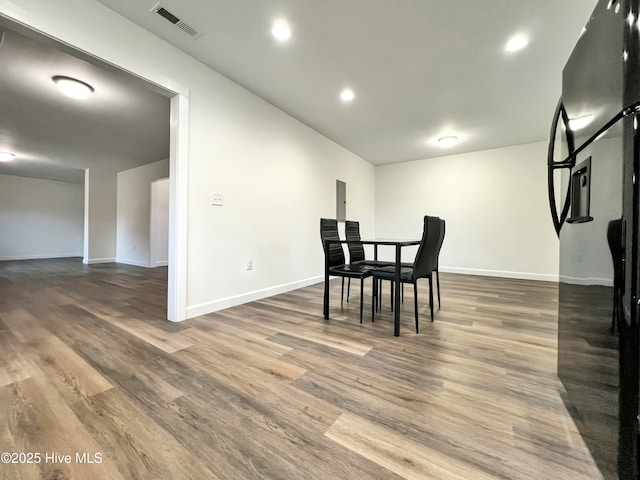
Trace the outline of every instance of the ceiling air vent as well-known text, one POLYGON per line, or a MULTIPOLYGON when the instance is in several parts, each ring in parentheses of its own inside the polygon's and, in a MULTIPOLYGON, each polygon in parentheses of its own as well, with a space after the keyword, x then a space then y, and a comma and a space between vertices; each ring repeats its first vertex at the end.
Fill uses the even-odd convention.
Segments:
POLYGON ((159 15, 186 33, 190 36, 194 38, 198 38, 203 35, 192 27, 183 21, 177 16, 163 7, 158 2, 149 12, 155 13, 159 15))
POLYGON ((169 11, 162 7, 161 7, 156 10, 156 13, 163 17, 169 21, 174 25, 179 23, 181 21, 177 17, 169 12, 169 11))

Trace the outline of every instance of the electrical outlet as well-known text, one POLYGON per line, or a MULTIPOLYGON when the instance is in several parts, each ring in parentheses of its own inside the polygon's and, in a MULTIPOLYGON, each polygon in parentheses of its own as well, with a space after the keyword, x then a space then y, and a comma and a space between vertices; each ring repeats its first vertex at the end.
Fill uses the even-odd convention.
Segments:
POLYGON ((211 204, 217 206, 223 206, 223 194, 218 192, 214 192, 211 197, 211 204))
POLYGON ((246 270, 252 270, 253 268, 253 259, 251 258, 247 258, 246 263, 246 270))

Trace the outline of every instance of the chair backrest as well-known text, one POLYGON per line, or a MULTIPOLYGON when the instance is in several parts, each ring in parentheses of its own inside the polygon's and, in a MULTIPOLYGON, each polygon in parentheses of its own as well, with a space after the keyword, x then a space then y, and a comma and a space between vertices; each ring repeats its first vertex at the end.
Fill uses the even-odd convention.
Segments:
POLYGON ((438 217, 424 216, 424 226, 422 239, 413 265, 413 280, 431 275, 437 266, 437 256, 438 244, 440 240, 440 220, 438 217))
POLYGON ((435 261, 436 271, 439 267, 439 256, 443 243, 443 242, 445 235, 445 220, 439 218, 439 238, 437 247, 436 252, 436 257, 435 261))
MULTIPOLYGON (((338 223, 336 219, 332 219, 320 218, 320 231, 322 244, 326 256, 327 254, 325 240, 339 240, 338 223)), ((345 258, 342 244, 338 243, 333 243, 329 245, 329 250, 328 254, 329 258, 329 267, 333 267, 345 264, 345 258)))
MULTIPOLYGON (((345 223, 345 228, 346 238, 347 242, 352 241, 357 241, 361 240, 358 221, 351 221, 347 220, 345 223)), ((365 252, 362 244, 352 243, 347 243, 351 263, 365 260, 365 252)))

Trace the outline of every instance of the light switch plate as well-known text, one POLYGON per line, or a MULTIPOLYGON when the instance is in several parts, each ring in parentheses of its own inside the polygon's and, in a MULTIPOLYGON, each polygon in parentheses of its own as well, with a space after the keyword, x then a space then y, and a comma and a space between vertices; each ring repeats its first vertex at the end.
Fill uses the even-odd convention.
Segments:
POLYGON ((223 194, 221 193, 216 192, 212 194, 211 200, 211 204, 217 206, 223 206, 223 194))

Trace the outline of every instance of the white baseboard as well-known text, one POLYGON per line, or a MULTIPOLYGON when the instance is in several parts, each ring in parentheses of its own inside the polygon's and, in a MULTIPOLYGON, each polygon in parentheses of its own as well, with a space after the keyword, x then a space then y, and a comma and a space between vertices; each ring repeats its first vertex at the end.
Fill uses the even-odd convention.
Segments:
POLYGON ((595 285, 602 286, 613 287, 613 279, 598 278, 594 277, 584 278, 579 278, 562 275, 559 278, 560 282, 565 283, 584 286, 595 285))
POLYGON ((150 266, 147 262, 143 262, 135 260, 124 259, 118 258, 116 256, 116 263, 118 263, 135 266, 147 268, 150 268, 150 266))
MULTIPOLYGON (((192 318, 264 298, 294 290, 319 283, 324 280, 324 275, 300 281, 268 288, 219 300, 199 304, 187 307, 187 318, 192 318)), ((451 267, 440 267, 441 272, 509 278, 554 282, 558 281, 558 275, 528 273, 504 271, 476 269, 470 269, 451 267)))
POLYGON ((439 271, 444 272, 461 274, 485 276, 508 278, 543 281, 554 282, 558 282, 558 275, 521 272, 491 270, 479 269, 474 269, 451 267, 440 267, 439 271))
POLYGON ((11 256, 4 256, 0 257, 0 261, 23 260, 50 259, 63 258, 73 258, 82 257, 82 255, 77 253, 69 253, 67 254, 34 254, 11 256))
POLYGON ((259 290, 211 302, 202 303, 197 305, 187 307, 187 318, 192 318, 221 310, 253 301, 294 290, 319 283, 324 280, 324 276, 316 276, 308 279, 259 290))
POLYGON ((119 263, 135 266, 146 268, 153 268, 165 266, 168 266, 168 261, 159 261, 154 264, 148 264, 150 263, 135 260, 116 258, 115 262, 119 263))
POLYGON ((111 263, 115 263, 117 259, 113 258, 97 258, 95 259, 83 259, 83 263, 88 264, 94 264, 111 263))

